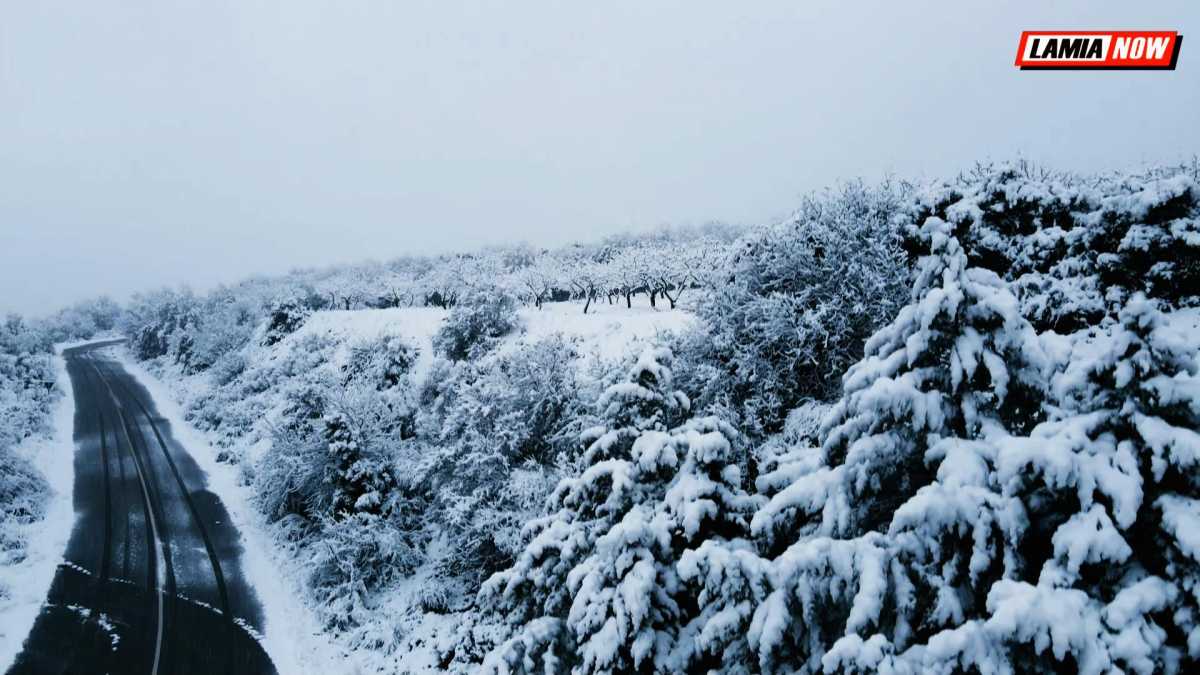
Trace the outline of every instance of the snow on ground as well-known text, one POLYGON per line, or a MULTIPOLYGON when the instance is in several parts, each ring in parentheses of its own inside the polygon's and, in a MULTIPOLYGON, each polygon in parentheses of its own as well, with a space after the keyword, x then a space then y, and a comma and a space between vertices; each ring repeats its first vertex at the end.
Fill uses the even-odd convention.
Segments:
POLYGON ((262 644, 281 675, 346 675, 356 672, 346 659, 347 654, 326 638, 320 626, 303 602, 302 581, 288 573, 296 567, 284 560, 283 554, 274 547, 265 520, 252 505, 250 488, 239 484, 237 466, 217 462, 217 453, 204 437, 187 423, 174 395, 156 378, 135 361, 124 348, 110 348, 111 353, 150 393, 159 411, 167 420, 176 439, 185 446, 208 476, 209 489, 219 496, 243 539, 242 568, 263 608, 265 626, 262 644))
POLYGON ((556 334, 578 340, 581 354, 595 353, 605 360, 618 359, 631 349, 635 342, 652 339, 662 333, 679 331, 689 326, 694 319, 694 314, 684 309, 671 310, 637 306, 628 309, 622 304, 611 305, 594 303, 587 314, 583 314, 581 305, 577 302, 546 303, 541 310, 530 307, 521 308, 518 312, 522 325, 519 333, 507 339, 501 349, 511 348, 523 342, 534 342, 556 334))
POLYGON ((75 405, 69 377, 59 348, 53 358, 57 384, 64 394, 55 403, 51 412, 52 432, 49 438, 30 438, 20 445, 15 451, 26 456, 43 475, 51 489, 46 506, 46 514, 44 520, 24 526, 28 529, 26 557, 21 563, 0 567, 0 581, 10 592, 11 596, 0 601, 0 672, 7 670, 15 659, 47 596, 53 578, 63 558, 74 521, 73 497, 74 475, 74 427, 75 405))
MULTIPOLYGON (((582 313, 582 304, 575 302, 544 303, 542 309, 523 307, 518 310, 521 326, 515 333, 505 338, 498 350, 508 350, 558 334, 576 341, 582 354, 594 354, 606 360, 619 359, 639 341, 650 340, 663 333, 682 330, 691 324, 695 316, 685 309, 657 309, 646 306, 627 308, 622 304, 594 303, 587 314, 582 313)), ((432 339, 447 314, 446 310, 429 307, 320 311, 313 313, 288 341, 293 341, 307 335, 323 335, 342 345, 350 345, 355 341, 387 336, 401 337, 419 349, 418 359, 412 370, 415 381, 421 381, 433 361, 432 339)))

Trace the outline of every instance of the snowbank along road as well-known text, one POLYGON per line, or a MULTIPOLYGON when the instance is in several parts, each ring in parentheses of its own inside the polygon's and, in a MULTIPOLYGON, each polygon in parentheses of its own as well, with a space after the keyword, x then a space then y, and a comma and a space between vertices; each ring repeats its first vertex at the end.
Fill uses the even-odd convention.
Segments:
POLYGON ((167 422, 160 417, 147 391, 115 361, 105 358, 98 349, 112 342, 63 350, 76 404, 74 504, 76 519, 63 564, 58 569, 45 604, 10 673, 251 674, 276 672, 254 635, 261 627, 261 608, 241 574, 239 538, 218 498, 207 489, 204 474, 173 436, 167 422))

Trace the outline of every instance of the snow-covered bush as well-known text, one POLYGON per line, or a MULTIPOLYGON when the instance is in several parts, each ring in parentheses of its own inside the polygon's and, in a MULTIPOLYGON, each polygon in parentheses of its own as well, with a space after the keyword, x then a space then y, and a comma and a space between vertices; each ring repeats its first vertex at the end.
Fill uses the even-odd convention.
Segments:
MULTIPOLYGON (((25 547, 24 534, 15 528, 35 522, 41 518, 44 512, 45 499, 48 487, 44 479, 26 458, 14 454, 12 447, 0 445, 0 566, 8 565, 21 562, 25 557, 25 547)), ((0 599, 7 590, 0 586, 0 599)))
POLYGON ((349 358, 342 368, 343 384, 348 384, 353 381, 365 381, 379 390, 393 389, 402 384, 405 376, 411 369, 417 357, 416 349, 408 345, 401 338, 385 336, 351 345, 349 358))
POLYGON ((280 522, 279 535, 298 557, 309 560, 307 581, 318 603, 319 613, 329 627, 348 634, 352 644, 386 650, 394 649, 395 635, 380 629, 374 604, 383 590, 403 579, 424 561, 423 548, 428 539, 423 516, 429 503, 423 486, 401 478, 395 462, 403 458, 411 463, 415 459, 393 451, 401 439, 394 437, 390 410, 373 383, 358 383, 359 389, 342 390, 332 383, 310 380, 292 390, 284 410, 286 421, 276 427, 270 448, 254 470, 259 504, 271 520, 280 522))
POLYGON ((270 346, 276 344, 288 335, 297 331, 311 313, 311 308, 302 299, 290 298, 276 303, 270 308, 267 314, 267 321, 262 340, 263 346, 270 346))
POLYGON ((427 378, 416 425, 418 436, 428 448, 422 463, 424 478, 438 488, 434 517, 456 535, 445 551, 448 572, 469 578, 472 585, 510 563, 521 547, 518 534, 527 520, 538 515, 560 465, 574 455, 576 440, 589 417, 584 404, 588 390, 574 366, 579 357, 571 343, 560 337, 551 337, 481 361, 454 363, 442 361, 427 378))
POLYGON ((488 351, 498 339, 513 330, 518 324, 515 298, 501 289, 476 291, 456 303, 447 316, 446 320, 433 339, 433 346, 436 353, 452 360, 475 359, 488 351))
POLYGON ((682 362, 681 386, 695 398, 698 407, 728 411, 744 430, 757 438, 780 430, 786 413, 807 398, 828 400, 836 396, 839 378, 846 368, 861 357, 864 340, 893 317, 903 302, 908 273, 893 217, 906 193, 904 187, 888 183, 875 188, 852 182, 838 191, 808 197, 791 220, 755 231, 737 242, 710 294, 703 296, 697 310, 700 320, 677 348, 682 362))
POLYGON ((275 434, 270 447, 254 471, 254 489, 260 508, 270 521, 296 516, 308 521, 325 512, 333 499, 333 490, 328 478, 331 471, 332 458, 328 449, 314 435, 281 429, 275 434))
POLYGON ((47 412, 58 394, 54 389, 55 378, 50 355, 50 344, 39 326, 28 324, 18 317, 10 316, 0 326, 0 448, 10 448, 25 438, 47 431, 47 412))
POLYGON ((178 292, 165 289, 156 292, 135 296, 119 323, 121 330, 130 339, 130 349, 137 359, 148 360, 168 355, 174 363, 186 362, 194 339, 190 330, 199 320, 196 297, 189 291, 178 292))
POLYGON ((405 524, 394 517, 370 513, 356 513, 333 522, 323 522, 319 528, 323 535, 318 543, 302 549, 301 554, 308 558, 308 582, 314 593, 319 613, 328 628, 348 633, 351 646, 381 651, 386 655, 395 650, 399 639, 393 630, 380 630, 375 604, 381 590, 399 581, 417 567, 421 559, 419 535, 406 531, 405 524))
POLYGON ((250 341, 260 317, 251 304, 225 291, 205 299, 200 311, 199 324, 192 332, 193 347, 190 367, 193 373, 212 368, 218 369, 218 377, 229 381, 242 366, 238 351, 250 341))
POLYGON ((394 470, 387 458, 362 443, 362 432, 348 415, 340 412, 325 416, 323 434, 332 458, 331 472, 328 478, 333 488, 331 508, 334 518, 361 513, 378 515, 391 510, 391 501, 398 486, 394 470))

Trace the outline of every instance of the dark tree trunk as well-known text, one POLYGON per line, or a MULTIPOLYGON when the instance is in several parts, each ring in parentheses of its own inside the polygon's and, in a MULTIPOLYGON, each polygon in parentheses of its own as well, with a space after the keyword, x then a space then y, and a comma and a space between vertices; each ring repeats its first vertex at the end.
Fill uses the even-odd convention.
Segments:
POLYGON ((675 309, 677 302, 681 296, 684 288, 681 286, 674 290, 676 291, 673 297, 667 289, 662 291, 663 296, 668 299, 671 309, 675 309))

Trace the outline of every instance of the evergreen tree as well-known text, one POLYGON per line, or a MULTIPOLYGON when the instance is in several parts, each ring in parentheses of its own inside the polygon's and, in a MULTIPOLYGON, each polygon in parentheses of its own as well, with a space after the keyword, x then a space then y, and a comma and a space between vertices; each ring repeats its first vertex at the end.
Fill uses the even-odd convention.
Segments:
MULTIPOLYGON (((910 305, 867 343, 867 356, 845 375, 845 395, 824 423, 822 448, 803 454, 760 481, 762 488, 785 485, 755 517, 753 527, 762 548, 772 554, 771 591, 747 627, 763 671, 792 668, 843 670, 877 667, 881 658, 984 611, 988 586, 1021 570, 1014 546, 1027 526, 1021 506, 988 482, 988 458, 994 458, 998 441, 1028 429, 1037 418, 1046 361, 1032 327, 1021 317, 1016 300, 995 272, 970 266, 949 222, 931 216, 915 234, 925 247, 910 305)), ((949 213, 962 224, 974 215, 967 203, 949 213)))
POLYGON ((653 475, 673 469, 677 461, 674 444, 665 442, 667 430, 676 424, 689 405, 682 393, 671 391, 670 351, 649 349, 638 361, 625 381, 609 387, 597 403, 606 424, 585 431, 582 438, 587 445, 582 461, 585 468, 578 477, 562 480, 551 499, 555 512, 528 525, 531 539, 512 567, 491 577, 481 591, 481 598, 494 610, 505 613, 515 635, 488 659, 496 670, 530 671, 544 667, 550 671, 572 663, 576 642, 565 624, 578 585, 571 589, 568 578, 595 548, 597 540, 625 518, 634 507, 649 500, 644 490, 653 475), (635 457, 635 443, 645 435, 647 440, 642 442, 635 457))
POLYGON ((584 471, 578 478, 564 480, 554 495, 559 511, 536 524, 533 538, 512 569, 496 575, 486 584, 483 595, 506 609, 516 635, 492 653, 486 663, 493 671, 569 670, 582 673, 682 671, 705 656, 695 649, 688 626, 698 612, 697 590, 681 580, 675 565, 685 549, 713 537, 737 537, 748 532, 748 519, 757 503, 742 490, 742 475, 734 448, 739 435, 729 426, 709 417, 670 428, 689 407, 683 395, 670 391, 670 352, 650 349, 641 357, 627 381, 608 388, 599 403, 610 425, 590 431, 584 471))

